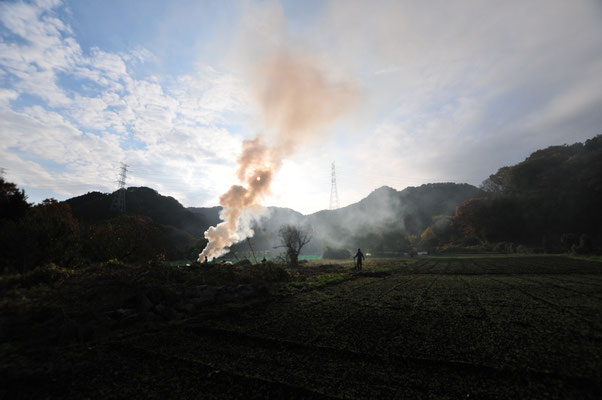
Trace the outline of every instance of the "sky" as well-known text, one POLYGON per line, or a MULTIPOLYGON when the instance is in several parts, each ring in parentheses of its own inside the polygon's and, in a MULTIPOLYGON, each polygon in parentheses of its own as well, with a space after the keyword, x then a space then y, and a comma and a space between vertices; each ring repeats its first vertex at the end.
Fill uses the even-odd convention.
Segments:
POLYGON ((328 80, 352 84, 358 97, 334 122, 285 157, 263 204, 293 208, 305 214, 328 208, 331 189, 331 163, 335 162, 338 193, 341 207, 358 201, 383 184, 397 189, 435 182, 479 183, 503 166, 518 163, 538 148, 584 141, 602 132, 602 2, 594 0, 494 1, 237 1, 65 0, 13 1, 0 1, 0 168, 4 168, 4 178, 24 188, 31 203, 52 197, 62 200, 92 191, 111 192, 116 189, 120 163, 128 163, 127 186, 147 186, 174 197, 186 206, 214 206, 231 185, 237 183, 237 162, 243 142, 269 131, 253 93, 258 76, 249 72, 276 50, 309 56, 328 80))

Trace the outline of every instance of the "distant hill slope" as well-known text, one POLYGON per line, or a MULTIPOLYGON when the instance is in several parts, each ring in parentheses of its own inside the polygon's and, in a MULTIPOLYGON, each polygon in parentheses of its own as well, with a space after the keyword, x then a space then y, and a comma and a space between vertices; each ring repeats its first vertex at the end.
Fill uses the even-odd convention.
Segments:
MULTIPOLYGON (((148 217, 159 224, 181 230, 195 237, 201 237, 204 231, 213 221, 208 219, 204 216, 195 213, 182 206, 177 200, 172 197, 160 195, 157 191, 147 187, 129 187, 126 191, 126 214, 140 215, 148 217)), ((109 194, 97 192, 91 192, 84 195, 69 199, 64 201, 71 206, 74 217, 84 222, 95 223, 106 220, 118 215, 116 212, 110 210, 113 194, 109 194)))
MULTIPOLYGON (((269 207, 267 213, 254 224, 255 236, 251 239, 256 251, 272 250, 278 243, 277 231, 284 224, 291 224, 309 227, 312 231, 313 239, 304 251, 308 253, 320 254, 326 246, 348 248, 365 246, 383 249, 398 249, 402 235, 422 233, 433 221, 433 217, 443 215, 452 216, 457 205, 470 198, 483 196, 484 192, 469 184, 438 183, 406 188, 400 191, 384 186, 375 190, 359 202, 337 210, 324 210, 305 216, 291 209, 269 207)), ((232 246, 235 252, 246 253, 250 250, 247 242, 232 246)))
POLYGON ((357 231, 374 232, 380 232, 387 227, 401 227, 404 232, 420 234, 432 221, 432 217, 442 215, 453 215, 457 205, 469 198, 481 196, 484 192, 474 186, 467 184, 445 183, 424 184, 418 187, 409 187, 399 191, 386 186, 376 189, 365 198, 358 202, 337 210, 323 210, 308 216, 310 223, 317 227, 328 227, 352 229, 357 231))
MULTIPOLYGON (((348 248, 363 247, 384 250, 398 248, 402 236, 410 234, 418 235, 431 225, 437 216, 452 216, 459 205, 465 216, 471 216, 471 210, 486 210, 482 217, 463 220, 466 229, 486 241, 504 241, 536 245, 541 242, 554 243, 557 248, 567 235, 576 238, 584 234, 590 235, 583 240, 586 245, 590 238, 602 243, 602 134, 583 143, 549 147, 535 152, 518 164, 501 168, 483 183, 482 190, 469 184, 437 183, 405 188, 399 191, 383 185, 358 202, 337 210, 323 210, 310 215, 303 215, 291 209, 271 207, 254 222, 255 233, 251 244, 259 251, 271 250, 278 244, 277 231, 284 223, 311 227, 314 240, 306 247, 306 252, 319 253, 327 246, 348 248), (473 209, 461 204, 470 198, 478 198, 468 203, 473 209)), ((146 216, 167 229, 175 242, 199 240, 206 229, 219 223, 221 207, 184 207, 174 198, 160 195, 157 191, 146 187, 129 187, 126 193, 127 214, 146 216)), ((116 216, 110 209, 112 194, 92 192, 65 201, 71 206, 74 216, 81 221, 92 223, 101 222, 116 216)), ((249 245, 244 242, 233 247, 235 251, 249 251, 249 245)))
POLYGON ((422 233, 433 221, 433 217, 444 215, 452 216, 457 205, 470 198, 484 195, 481 190, 469 184, 441 183, 437 183, 405 188, 401 191, 385 186, 375 190, 364 199, 359 202, 337 210, 324 210, 308 216, 308 222, 316 232, 322 247, 326 246, 351 248, 365 246, 382 249, 391 249, 398 248, 402 235, 422 233))
MULTIPOLYGON (((498 210, 497 214, 504 216, 497 221, 489 221, 473 228, 478 231, 485 227, 487 231, 500 232, 500 225, 511 225, 504 240, 518 241, 517 234, 519 231, 523 242, 534 245, 542 244, 546 247, 555 241, 557 246, 563 235, 587 235, 602 242, 602 134, 584 142, 560 146, 551 146, 533 153, 523 161, 513 166, 502 167, 484 182, 484 187, 488 192, 491 203, 487 207, 498 210), (515 212, 504 212, 507 208, 515 212)), ((487 239, 491 235, 482 235, 487 239)))
POLYGON ((203 230, 210 226, 214 226, 221 222, 219 215, 222 209, 222 206, 216 206, 212 207, 188 207, 187 209, 194 214, 200 217, 204 221, 206 225, 203 230))

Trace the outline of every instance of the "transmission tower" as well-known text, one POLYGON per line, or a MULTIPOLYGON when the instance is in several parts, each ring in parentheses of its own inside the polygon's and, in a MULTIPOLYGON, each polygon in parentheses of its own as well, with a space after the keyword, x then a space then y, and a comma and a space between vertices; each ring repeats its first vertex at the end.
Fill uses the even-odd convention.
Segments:
POLYGON ((331 166, 331 185, 330 202, 329 209, 331 210, 338 209, 339 207, 339 200, 336 180, 335 165, 334 161, 331 166))
POLYGON ((117 211, 124 214, 126 207, 125 200, 126 188, 125 190, 127 171, 128 173, 128 165, 122 162, 121 164, 119 177, 117 182, 119 186, 117 191, 114 192, 111 206, 111 210, 117 211))

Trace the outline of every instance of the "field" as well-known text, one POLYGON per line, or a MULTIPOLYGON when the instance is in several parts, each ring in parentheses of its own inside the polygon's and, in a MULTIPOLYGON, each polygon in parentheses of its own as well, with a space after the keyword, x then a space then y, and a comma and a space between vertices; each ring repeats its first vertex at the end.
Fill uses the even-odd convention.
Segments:
POLYGON ((6 382, 0 392, 10 398, 44 397, 91 398, 139 397, 158 398, 428 398, 602 398, 602 263, 554 256, 533 257, 461 258, 427 258, 416 260, 370 260, 361 274, 352 274, 349 264, 330 267, 310 266, 309 282, 323 282, 316 285, 287 283, 262 301, 241 302, 151 326, 136 325, 113 331, 99 341, 33 348, 3 363, 1 378, 6 382))

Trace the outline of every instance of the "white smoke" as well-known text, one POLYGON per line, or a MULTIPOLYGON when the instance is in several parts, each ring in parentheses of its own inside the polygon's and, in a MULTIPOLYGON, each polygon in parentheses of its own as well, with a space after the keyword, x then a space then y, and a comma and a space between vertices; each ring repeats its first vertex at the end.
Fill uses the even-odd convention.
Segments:
POLYGON ((270 192, 272 179, 280 167, 284 158, 291 155, 304 145, 318 138, 340 117, 352 108, 358 98, 358 91, 354 84, 347 81, 329 79, 326 71, 315 58, 301 52, 277 50, 273 52, 251 69, 252 87, 253 97, 259 109, 266 134, 243 142, 242 152, 238 159, 239 168, 237 174, 240 184, 234 185, 220 197, 220 204, 223 208, 221 215, 223 222, 210 228, 204 233, 209 242, 198 258, 202 261, 206 257, 210 259, 226 253, 231 245, 253 235, 253 231, 241 217, 245 214, 256 212, 261 209, 261 201, 270 192))

